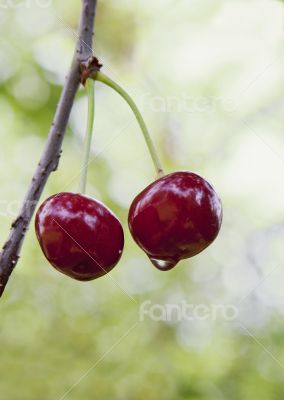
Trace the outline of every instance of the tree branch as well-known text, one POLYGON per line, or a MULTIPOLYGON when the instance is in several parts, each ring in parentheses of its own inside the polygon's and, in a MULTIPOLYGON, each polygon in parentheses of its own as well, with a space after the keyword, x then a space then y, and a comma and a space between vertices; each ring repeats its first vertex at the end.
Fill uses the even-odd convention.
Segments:
POLYGON ((61 148, 65 132, 76 93, 79 87, 81 76, 81 69, 91 61, 92 57, 92 48, 93 30, 96 7, 97 0, 82 0, 82 9, 77 42, 73 59, 68 76, 64 85, 54 118, 47 140, 44 150, 25 197, 19 214, 15 221, 13 222, 9 236, 0 254, 0 298, 3 293, 9 278, 18 261, 20 252, 25 236, 27 230, 44 187, 51 172, 56 170, 59 162, 61 152, 61 148))

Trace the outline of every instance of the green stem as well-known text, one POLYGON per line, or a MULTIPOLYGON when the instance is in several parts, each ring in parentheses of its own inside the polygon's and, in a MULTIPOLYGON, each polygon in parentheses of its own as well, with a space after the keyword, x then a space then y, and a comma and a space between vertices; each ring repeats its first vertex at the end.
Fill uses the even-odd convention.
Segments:
POLYGON ((82 168, 81 172, 80 185, 80 192, 84 194, 86 190, 87 174, 90 152, 92 137, 94 122, 94 90, 95 84, 92 79, 87 79, 86 84, 86 88, 88 96, 88 112, 86 132, 84 146, 84 151, 82 168))
POLYGON ((142 131, 144 137, 152 159, 156 169, 159 178, 165 175, 159 158, 153 142, 151 138, 148 130, 144 120, 138 108, 133 100, 125 90, 119 85, 110 78, 101 72, 97 72, 93 79, 101 82, 105 84, 113 89, 122 96, 129 105, 133 112, 137 120, 142 131))

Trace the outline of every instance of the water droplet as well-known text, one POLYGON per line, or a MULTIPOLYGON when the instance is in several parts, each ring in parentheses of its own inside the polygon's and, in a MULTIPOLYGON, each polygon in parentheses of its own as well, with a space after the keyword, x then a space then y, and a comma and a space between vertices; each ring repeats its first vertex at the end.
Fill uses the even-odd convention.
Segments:
POLYGON ((167 260, 163 260, 155 258, 149 256, 150 260, 155 267, 159 270, 162 271, 166 271, 170 270, 175 267, 179 260, 171 259, 167 260))

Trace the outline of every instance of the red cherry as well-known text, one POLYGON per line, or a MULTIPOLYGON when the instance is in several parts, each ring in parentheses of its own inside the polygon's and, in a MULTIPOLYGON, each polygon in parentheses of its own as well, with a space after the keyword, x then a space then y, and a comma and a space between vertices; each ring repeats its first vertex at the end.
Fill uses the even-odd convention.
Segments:
POLYGON ((82 281, 92 280, 104 275, 110 271, 117 263, 121 256, 124 244, 124 236, 121 224, 111 211, 98 201, 81 194, 69 193, 59 193, 48 198, 41 206, 36 214, 35 227, 37 237, 44 254, 50 263, 59 271, 75 279, 82 281))
POLYGON ((128 221, 131 234, 139 246, 145 251, 156 268, 163 270, 168 270, 174 267, 180 260, 194 256, 202 251, 212 243, 217 236, 222 222, 222 206, 218 196, 212 187, 205 179, 191 172, 176 172, 165 176, 152 183, 137 196, 130 207, 128 221))

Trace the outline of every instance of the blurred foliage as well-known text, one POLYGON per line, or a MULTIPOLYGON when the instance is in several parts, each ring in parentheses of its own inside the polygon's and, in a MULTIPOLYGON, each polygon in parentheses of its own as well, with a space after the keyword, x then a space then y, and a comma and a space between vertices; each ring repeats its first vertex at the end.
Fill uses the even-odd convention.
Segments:
MULTIPOLYGON (((174 270, 164 274, 154 270, 142 252, 134 244, 127 230, 127 211, 133 197, 154 178, 154 171, 136 122, 127 107, 117 95, 98 83, 96 89, 96 131, 87 193, 105 202, 119 217, 125 226, 126 244, 121 262, 110 275, 90 283, 79 283, 62 276, 49 266, 40 251, 31 225, 18 266, 0 303, 0 397, 6 400, 66 399, 167 400, 278 400, 284 397, 283 281, 284 277, 282 258, 284 225, 283 200, 283 126, 284 86, 283 43, 284 9, 280 1, 168 0, 99 2, 96 20, 95 49, 107 72, 130 91, 140 105, 162 155, 166 170, 191 169, 213 182, 224 203, 224 224, 217 242, 198 257, 183 262, 174 270), (163 322, 149 318, 139 321, 141 306, 145 300, 157 305, 176 304, 183 301, 194 305, 237 304, 239 317, 232 322, 213 318, 163 322)), ((6 1, 0 3, 0 171, 0 240, 5 241, 11 221, 15 217, 43 148, 73 51, 80 1, 6 1)), ((66 190, 77 190, 86 113, 86 95, 81 88, 75 103, 65 141, 59 170, 51 176, 43 196, 66 190)))

